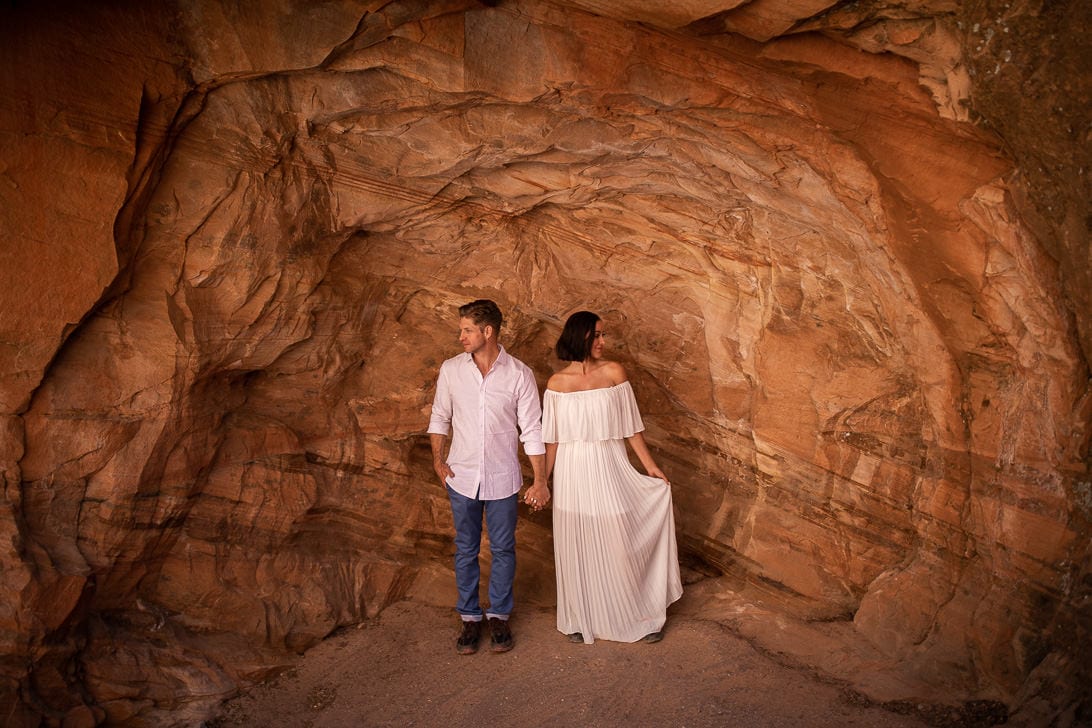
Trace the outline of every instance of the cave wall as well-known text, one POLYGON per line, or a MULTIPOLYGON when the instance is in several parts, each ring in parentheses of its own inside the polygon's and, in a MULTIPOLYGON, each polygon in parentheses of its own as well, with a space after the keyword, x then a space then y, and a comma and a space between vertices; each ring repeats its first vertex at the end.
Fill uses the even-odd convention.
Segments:
MULTIPOLYGON (((920 6, 914 19, 877 5, 854 16, 823 3, 783 16, 759 1, 735 11, 712 2, 684 17, 657 15, 653 6, 510 2, 252 4, 197 0, 148 9, 129 3, 7 9, 2 127, 4 157, 0 396, 3 407, 3 712, 10 720, 198 721, 216 700, 340 627, 443 584, 451 550, 448 506, 431 473, 425 429, 436 367, 455 350, 455 306, 482 295, 497 299, 508 316, 502 340, 544 380, 556 365, 549 352, 566 314, 585 307, 605 316, 613 353, 631 372, 653 444, 673 482, 684 559, 800 619, 845 621, 915 680, 915 693, 878 698, 996 698, 1029 715, 1076 715, 1089 628, 1088 378, 1079 243, 1050 244, 1012 145, 967 113, 975 86, 961 53, 960 19, 942 4, 920 6)), ((548 515, 521 523, 521 587, 528 603, 553 603, 548 515)))

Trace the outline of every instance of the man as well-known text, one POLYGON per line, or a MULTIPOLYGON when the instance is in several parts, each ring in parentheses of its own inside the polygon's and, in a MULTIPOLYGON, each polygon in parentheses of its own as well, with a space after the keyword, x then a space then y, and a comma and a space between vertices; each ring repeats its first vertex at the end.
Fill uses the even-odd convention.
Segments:
POLYGON ((459 654, 471 654, 477 651, 483 615, 479 600, 479 555, 483 513, 488 528, 492 562, 489 583, 489 610, 484 616, 488 619, 493 652, 507 652, 514 645, 507 619, 512 611, 518 493, 523 483, 518 457, 517 430, 533 469, 534 482, 525 499, 534 509, 545 507, 550 497, 545 478, 545 450, 541 435, 541 408, 536 380, 528 367, 507 353, 498 343, 503 314, 492 300, 476 300, 459 308, 459 339, 465 352, 445 361, 440 369, 429 427, 434 469, 448 492, 455 526, 455 569, 458 598, 457 609, 462 619, 462 629, 455 646, 459 654), (454 429, 447 459, 444 455, 446 441, 454 429))

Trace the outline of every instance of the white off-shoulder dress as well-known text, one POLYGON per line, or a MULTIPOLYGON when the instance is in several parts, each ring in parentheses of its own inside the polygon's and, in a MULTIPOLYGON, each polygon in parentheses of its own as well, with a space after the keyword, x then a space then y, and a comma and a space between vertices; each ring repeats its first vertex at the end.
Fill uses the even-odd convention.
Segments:
POLYGON ((557 587, 557 629, 566 634, 581 633, 586 644, 597 638, 632 643, 664 627, 667 606, 681 597, 682 592, 670 488, 660 479, 643 475, 631 466, 624 439, 645 429, 629 381, 611 387, 563 394, 547 388, 543 402, 543 439, 558 444, 554 468, 553 525, 557 587))

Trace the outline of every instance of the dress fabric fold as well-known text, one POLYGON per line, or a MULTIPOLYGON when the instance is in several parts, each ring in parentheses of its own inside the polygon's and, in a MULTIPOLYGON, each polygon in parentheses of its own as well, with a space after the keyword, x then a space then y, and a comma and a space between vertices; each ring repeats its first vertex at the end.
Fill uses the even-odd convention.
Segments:
POLYGON ((568 393, 546 390, 543 401, 543 440, 558 443, 554 469, 553 522, 557 584, 557 629, 566 634, 581 633, 588 644, 597 638, 631 643, 663 628, 667 607, 682 595, 670 488, 662 480, 640 474, 629 462, 624 439, 644 429, 630 383, 624 382, 613 387, 568 393))

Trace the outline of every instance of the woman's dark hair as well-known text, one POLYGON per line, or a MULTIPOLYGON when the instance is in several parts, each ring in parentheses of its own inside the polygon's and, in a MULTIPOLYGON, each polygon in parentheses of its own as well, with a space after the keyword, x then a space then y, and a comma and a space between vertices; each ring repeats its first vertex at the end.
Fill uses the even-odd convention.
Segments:
POLYGON ((487 299, 480 299, 464 305, 459 308, 459 316, 465 318, 470 318, 476 326, 483 328, 487 325, 492 326, 495 334, 499 336, 502 323, 502 314, 496 303, 487 299))
POLYGON ((563 361, 585 361, 590 354, 593 342, 596 323, 600 321, 600 317, 594 313, 587 311, 580 311, 571 315, 567 320, 555 347, 555 351, 558 358, 563 361))

